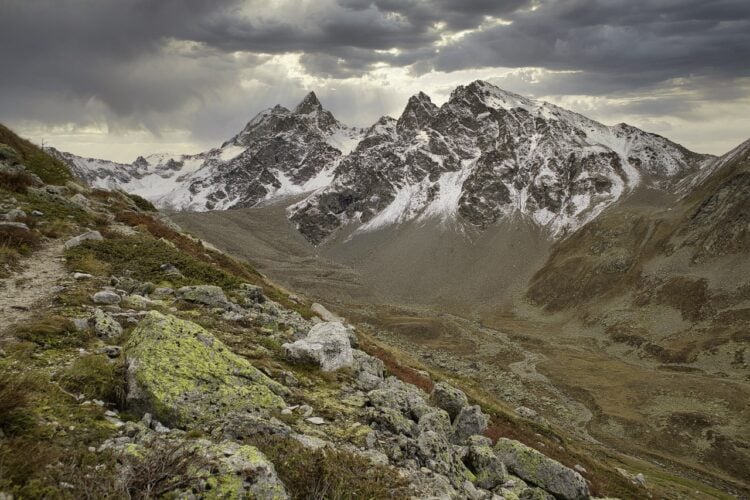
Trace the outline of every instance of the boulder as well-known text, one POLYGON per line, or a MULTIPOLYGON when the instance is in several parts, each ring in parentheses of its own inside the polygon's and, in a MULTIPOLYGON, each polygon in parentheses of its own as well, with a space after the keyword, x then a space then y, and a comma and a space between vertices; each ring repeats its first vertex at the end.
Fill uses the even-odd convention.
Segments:
POLYGON ((27 213, 18 208, 10 209, 4 216, 4 220, 13 222, 27 217, 27 213))
POLYGON ((103 240, 103 238, 99 231, 90 231, 72 238, 66 241, 64 245, 65 249, 70 249, 80 245, 81 244, 86 241, 99 241, 103 240))
POLYGON ((464 444, 471 436, 483 434, 487 427, 488 421, 488 417, 482 411, 480 406, 476 405, 463 407, 458 415, 455 419, 453 425, 453 441, 457 444, 464 444))
POLYGON ((266 298, 262 287, 250 284, 244 283, 239 286, 246 298, 246 299, 252 303, 261 304, 265 302, 266 298))
POLYGON ((148 310, 153 306, 154 302, 148 298, 141 295, 135 294, 130 294, 123 299, 123 306, 131 309, 140 310, 148 310))
POLYGON ((174 291, 172 288, 164 287, 157 287, 151 292, 150 297, 156 300, 161 300, 169 298, 174 296, 174 291))
POLYGON ((464 392, 444 382, 437 382, 430 395, 430 401, 436 406, 448 412, 452 420, 456 418, 463 407, 468 404, 468 399, 464 392))
POLYGON ((119 304, 122 300, 120 295, 113 291, 108 290, 104 290, 96 293, 91 297, 93 301, 98 304, 103 304, 110 305, 119 304))
POLYGON ((246 360, 232 353, 223 343, 197 324, 151 310, 133 331, 124 347, 127 361, 128 381, 127 402, 136 411, 149 412, 167 425, 184 427, 215 423, 234 414, 263 413, 287 406, 280 396, 289 393, 285 387, 266 376, 246 360))
POLYGON ((423 415, 422 415, 418 422, 418 429, 420 433, 430 431, 432 431, 447 437, 451 434, 451 427, 450 418, 446 411, 438 408, 434 408, 423 415))
POLYGON ((500 438, 495 446, 495 452, 510 472, 516 475, 522 479, 547 491, 558 498, 569 499, 584 499, 589 497, 588 485, 583 477, 577 472, 569 468, 533 449, 517 441, 504 438, 500 438))
POLYGON ((94 310, 94 314, 92 320, 93 329, 97 336, 101 338, 113 338, 122 334, 123 330, 121 326, 112 316, 98 308, 94 310))
POLYGON ((357 376, 356 383, 359 388, 366 391, 372 390, 379 386, 384 379, 384 363, 379 359, 369 355, 361 350, 353 350, 354 363, 353 368, 357 376))
POLYGON ((283 344, 287 359, 294 362, 307 362, 319 365, 323 371, 333 371, 354 365, 354 358, 346 328, 340 323, 321 323, 311 328, 306 338, 290 343, 283 344))
POLYGON ((474 436, 469 439, 469 446, 465 461, 466 465, 476 476, 475 485, 481 488, 490 490, 504 483, 508 478, 506 469, 500 458, 496 455, 491 446, 491 440, 482 436, 474 436))
POLYGON ((17 222, 0 222, 0 229, 14 229, 19 230, 23 232, 27 232, 31 230, 25 223, 17 222))
POLYGON ((322 305, 318 303, 314 303, 310 306, 310 310, 321 318, 325 322, 337 322, 344 323, 344 319, 328 310, 322 305))
POLYGON ((182 287, 177 290, 177 297, 189 302, 197 303, 212 307, 227 308, 231 307, 231 304, 220 287, 211 285, 200 285, 196 286, 188 286, 182 287))

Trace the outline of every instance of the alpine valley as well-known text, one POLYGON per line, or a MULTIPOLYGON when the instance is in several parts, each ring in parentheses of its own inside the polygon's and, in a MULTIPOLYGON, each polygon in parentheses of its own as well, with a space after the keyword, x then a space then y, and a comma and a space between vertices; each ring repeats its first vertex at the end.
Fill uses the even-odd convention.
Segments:
POLYGON ((422 92, 410 98, 399 118, 385 116, 366 129, 339 123, 311 91, 293 111, 278 105, 261 112, 221 146, 196 155, 144 155, 128 165, 81 157, 48 147, 45 152, 69 167, 75 177, 95 190, 119 190, 146 198, 188 232, 227 254, 250 263, 266 277, 306 302, 318 302, 422 368, 440 373, 509 409, 518 421, 532 422, 541 443, 553 429, 591 449, 593 455, 620 468, 618 477, 638 486, 641 497, 704 498, 725 493, 742 497, 750 488, 750 140, 720 157, 693 152, 665 138, 623 123, 610 127, 564 108, 505 91, 483 80, 457 87, 440 107, 422 92))

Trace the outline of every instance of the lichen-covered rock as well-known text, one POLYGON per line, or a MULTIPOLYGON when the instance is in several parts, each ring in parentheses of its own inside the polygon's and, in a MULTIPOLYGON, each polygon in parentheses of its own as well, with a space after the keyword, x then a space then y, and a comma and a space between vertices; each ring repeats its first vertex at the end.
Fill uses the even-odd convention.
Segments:
POLYGON ((265 303, 266 297, 263 291, 262 287, 250 284, 244 283, 240 285, 240 287, 246 299, 252 303, 259 304, 265 303))
POLYGON ((438 382, 434 387, 430 395, 430 401, 436 406, 448 412, 452 420, 456 418, 463 407, 468 404, 468 399, 464 392, 444 382, 438 382))
POLYGON ((121 296, 115 292, 110 290, 104 290, 96 293, 92 296, 93 301, 98 304, 102 304, 111 305, 119 304, 122 300, 121 296))
POLYGON ((581 499, 588 498, 589 494, 588 486, 584 478, 577 472, 569 468, 533 449, 517 441, 504 438, 500 438, 495 446, 495 452, 509 471, 526 481, 546 490, 559 498, 570 499, 581 499))
POLYGON ((450 435, 452 430, 449 416, 446 411, 438 408, 434 408, 423 415, 422 415, 418 422, 418 429, 420 433, 429 431, 433 431, 447 437, 450 435))
POLYGON ((283 344, 287 360, 295 362, 304 362, 318 364, 323 371, 333 371, 346 367, 352 366, 354 362, 353 352, 350 344, 346 327, 339 323, 321 323, 311 328, 306 338, 290 343, 283 344))
POLYGON ((480 406, 476 405, 463 407, 454 421, 453 426, 453 441, 458 444, 464 444, 469 437, 483 434, 487 427, 488 421, 488 417, 482 411, 480 406))
POLYGON ((476 476, 475 486, 486 489, 492 489, 504 483, 507 479, 507 472, 503 463, 493 450, 489 439, 481 436, 474 436, 469 439, 469 445, 468 452, 465 458, 465 462, 468 467, 476 476))
POLYGON ((207 485, 211 487, 205 498, 229 498, 284 499, 288 498, 283 484, 277 476, 273 465, 257 448, 232 442, 224 442, 214 445, 205 440, 200 440, 196 445, 201 447, 200 452, 211 461, 217 464, 218 471, 207 480, 207 485))
POLYGON ((385 407, 394 409, 398 411, 407 418, 416 421, 424 414, 432 410, 425 400, 422 391, 413 385, 407 384, 396 378, 391 376, 382 382, 377 389, 371 391, 367 394, 371 404, 376 407, 385 407))
POLYGON ((121 326, 112 316, 97 308, 94 312, 91 322, 93 326, 94 331, 99 338, 113 338, 121 335, 123 330, 121 326))
POLYGON ((151 310, 131 334, 125 346, 128 365, 128 389, 127 400, 130 407, 142 411, 148 411, 167 425, 180 426, 215 423, 233 413, 250 413, 282 408, 286 406, 280 395, 288 392, 285 387, 269 378, 244 359, 234 354, 221 342, 197 324, 151 310))
POLYGON ((464 465, 445 436, 433 431, 427 431, 420 433, 417 439, 417 454, 421 464, 434 472, 445 475, 455 487, 461 487, 466 480, 472 481, 476 478, 464 465))
POLYGON ((197 303, 212 307, 225 308, 229 308, 231 304, 220 287, 211 285, 198 285, 196 286, 188 286, 182 287, 177 290, 177 296, 185 301, 197 303))
POLYGON ((357 376, 356 383, 359 388, 366 391, 372 390, 379 386, 384 379, 384 363, 379 359, 369 355, 361 350, 353 350, 354 363, 353 368, 357 376))
POLYGON ((375 427, 398 435, 411 436, 416 435, 416 423, 407 418, 397 409, 386 407, 370 407, 366 409, 365 416, 370 424, 375 424, 375 427))
POLYGON ((154 305, 153 301, 143 296, 136 294, 127 295, 123 300, 122 306, 132 309, 139 310, 148 310, 154 305))
POLYGON ((103 240, 103 238, 99 231, 90 231, 72 238, 66 241, 64 245, 65 249, 70 249, 78 246, 86 241, 99 241, 103 240))

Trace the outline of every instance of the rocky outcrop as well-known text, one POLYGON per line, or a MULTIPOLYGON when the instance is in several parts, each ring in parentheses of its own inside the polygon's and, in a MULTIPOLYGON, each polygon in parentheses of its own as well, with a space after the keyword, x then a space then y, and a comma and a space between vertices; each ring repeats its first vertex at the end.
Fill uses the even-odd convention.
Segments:
POLYGON ((134 409, 151 413, 166 425, 186 426, 213 424, 233 413, 254 413, 283 408, 285 404, 280 394, 287 392, 284 387, 270 379, 244 359, 231 352, 225 345, 197 324, 151 311, 130 335, 125 347, 128 366, 128 405, 134 409))
POLYGON ((196 286, 186 286, 177 290, 177 297, 183 300, 204 305, 211 307, 224 308, 229 308, 231 304, 220 287, 211 285, 200 285, 196 286))
POLYGON ((321 323, 313 327, 305 338, 292 343, 283 344, 287 359, 294 362, 311 363, 319 365, 323 371, 333 371, 346 367, 353 366, 354 358, 349 338, 349 334, 345 326, 337 322, 321 323))
POLYGON ((495 445, 495 451, 500 459, 506 466, 509 471, 526 481, 535 485, 551 493, 559 498, 570 499, 584 499, 589 497, 589 490, 585 479, 577 472, 564 466, 558 462, 519 442, 504 438, 500 438, 495 445))
POLYGON ((430 401, 436 406, 446 411, 452 420, 456 418, 460 412, 462 408, 468 404, 468 400, 465 394, 460 390, 444 382, 438 382, 434 387, 430 395, 430 401))

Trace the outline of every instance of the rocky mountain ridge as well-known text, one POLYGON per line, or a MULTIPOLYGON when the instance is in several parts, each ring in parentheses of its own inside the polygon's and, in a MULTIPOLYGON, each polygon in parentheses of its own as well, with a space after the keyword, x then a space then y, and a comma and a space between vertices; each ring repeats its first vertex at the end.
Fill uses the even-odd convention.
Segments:
POLYGON ((278 106, 260 113, 240 133, 216 149, 193 156, 140 158, 130 166, 85 159, 51 150, 52 154, 67 162, 78 176, 97 186, 118 187, 141 195, 162 206, 198 211, 246 207, 293 194, 312 193, 290 209, 289 218, 309 241, 318 245, 344 225, 356 224, 358 231, 368 231, 408 221, 434 219, 485 228, 502 219, 519 215, 528 218, 556 239, 578 228, 640 185, 671 190, 680 181, 696 173, 714 157, 694 153, 664 138, 624 124, 609 127, 554 105, 512 94, 481 80, 456 88, 447 102, 438 108, 424 92, 411 97, 399 119, 383 117, 366 130, 353 129, 339 123, 311 92, 293 111, 278 106))

